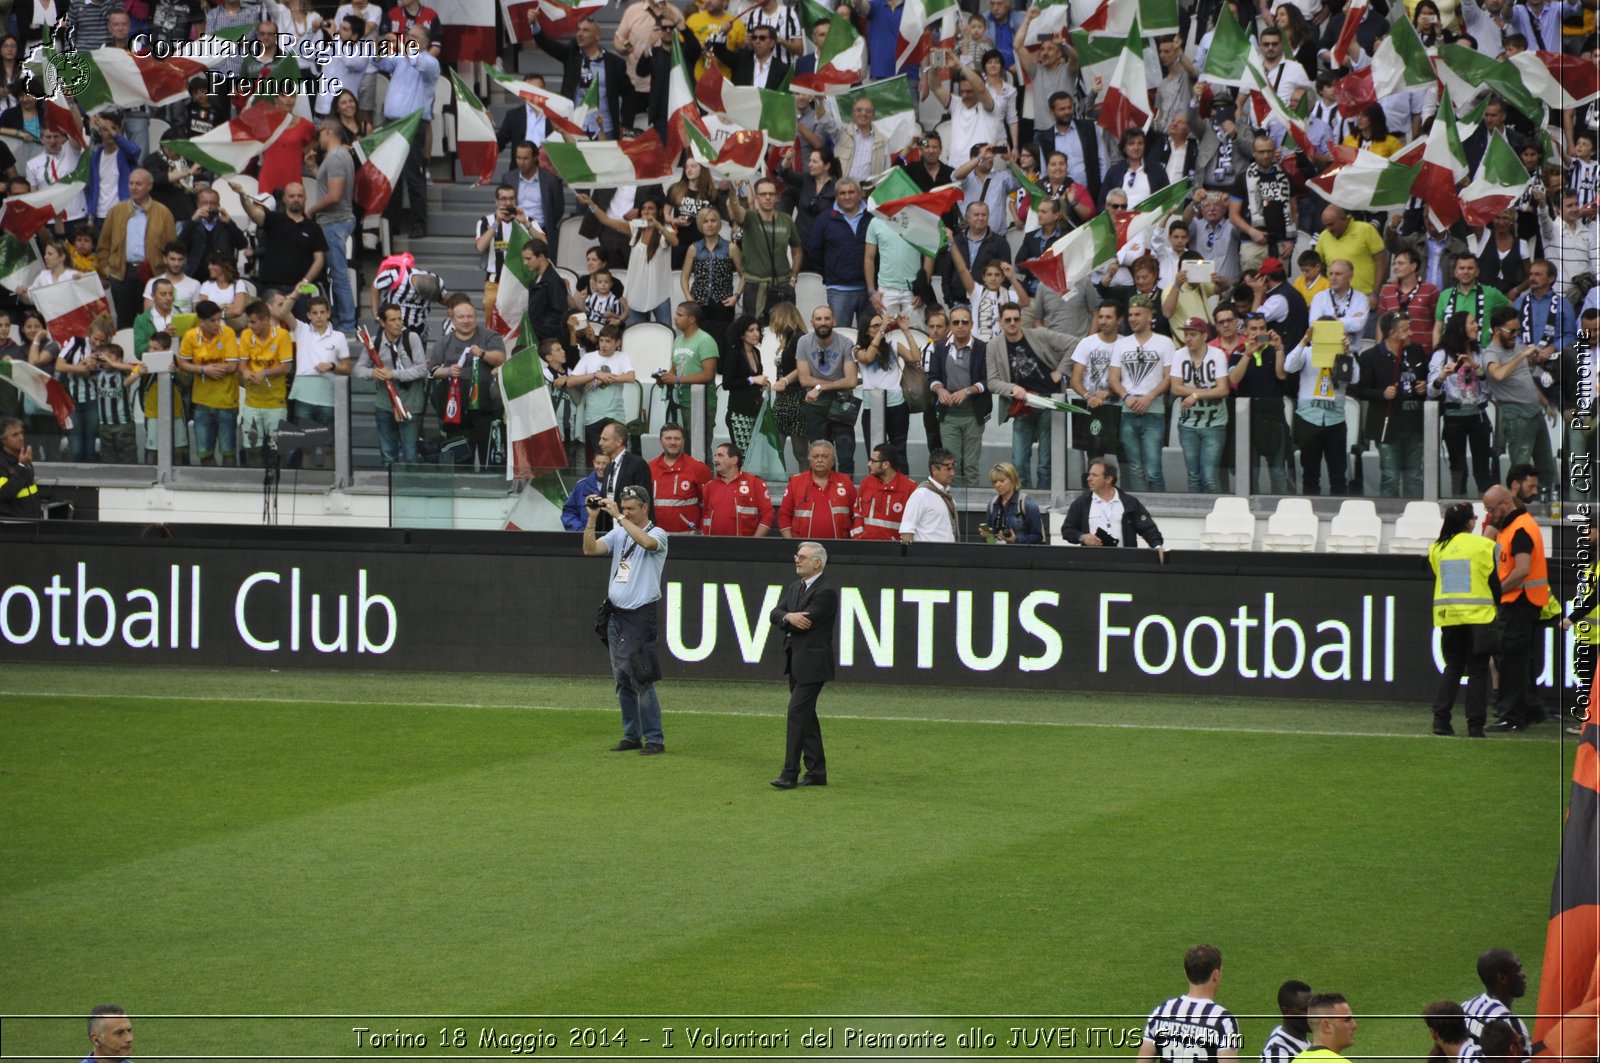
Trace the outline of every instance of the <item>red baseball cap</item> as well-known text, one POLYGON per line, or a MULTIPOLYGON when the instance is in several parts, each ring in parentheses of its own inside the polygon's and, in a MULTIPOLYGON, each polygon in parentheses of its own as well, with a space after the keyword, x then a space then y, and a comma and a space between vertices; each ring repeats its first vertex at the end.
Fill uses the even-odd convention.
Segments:
POLYGON ((1276 273, 1281 274, 1285 272, 1285 268, 1283 263, 1279 258, 1273 257, 1269 257, 1264 260, 1259 268, 1258 272, 1263 275, 1276 273))
POLYGON ((1209 331, 1208 323, 1202 318, 1198 317, 1191 317, 1184 322, 1181 331, 1198 331, 1204 333, 1209 331))

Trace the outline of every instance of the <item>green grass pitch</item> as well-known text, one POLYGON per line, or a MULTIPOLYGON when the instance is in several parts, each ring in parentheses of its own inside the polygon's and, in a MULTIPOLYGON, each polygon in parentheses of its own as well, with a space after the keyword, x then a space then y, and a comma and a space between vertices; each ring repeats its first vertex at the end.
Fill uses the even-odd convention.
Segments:
MULTIPOLYGON (((135 1014, 136 1054, 356 1055, 348 1021, 140 1019, 139 1015, 1139 1015, 1182 988, 1181 953, 1202 940, 1224 950, 1221 1000, 1239 1015, 1266 1016, 1284 978, 1347 993, 1362 1020, 1355 1055, 1421 1055, 1428 1038, 1415 1012, 1430 999, 1475 994, 1474 957, 1490 944, 1516 948, 1529 971, 1531 1015, 1571 757, 1554 728, 1479 742, 1428 737, 1426 707, 869 688, 831 685, 821 701, 832 785, 825 790, 773 791, 784 743, 782 682, 662 684, 668 754, 656 759, 606 752, 620 731, 608 681, 6 666, 0 684, 0 896, 0 1014, 67 1014, 113 999, 135 1014)), ((3 1052, 83 1056, 81 1021, 6 1019, 3 1052)), ((1272 1021, 1245 1019, 1243 1058, 1254 1058, 1272 1021)), ((442 1023, 395 1021, 371 1025, 435 1032, 442 1023)))

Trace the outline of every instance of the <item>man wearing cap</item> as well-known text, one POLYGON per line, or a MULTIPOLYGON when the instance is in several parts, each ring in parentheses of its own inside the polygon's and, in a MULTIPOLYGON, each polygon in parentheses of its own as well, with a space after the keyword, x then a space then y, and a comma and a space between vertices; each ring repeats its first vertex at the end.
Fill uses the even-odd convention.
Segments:
POLYGON ((597 629, 607 643, 623 722, 623 737, 611 750, 619 752, 636 750, 646 757, 665 752, 659 701, 654 684, 662 676, 657 652, 658 611, 664 567, 668 552, 668 536, 648 519, 650 495, 643 487, 629 485, 621 489, 621 500, 597 497, 589 500, 588 519, 582 536, 585 556, 610 556, 610 578, 597 629), (601 510, 616 523, 612 530, 597 538, 595 521, 601 510))
POLYGON ((1270 257, 1263 261, 1258 271, 1246 281, 1252 293, 1251 310, 1261 314, 1270 331, 1276 331, 1290 350, 1299 345, 1308 327, 1310 318, 1306 301, 1288 281, 1282 259, 1270 257))
POLYGON ((1380 322, 1380 342, 1361 354, 1359 381, 1349 389, 1353 397, 1367 401, 1366 436, 1378 444, 1382 497, 1422 498, 1423 429, 1429 355, 1421 346, 1410 342, 1411 326, 1409 314, 1396 310, 1384 314, 1380 322))

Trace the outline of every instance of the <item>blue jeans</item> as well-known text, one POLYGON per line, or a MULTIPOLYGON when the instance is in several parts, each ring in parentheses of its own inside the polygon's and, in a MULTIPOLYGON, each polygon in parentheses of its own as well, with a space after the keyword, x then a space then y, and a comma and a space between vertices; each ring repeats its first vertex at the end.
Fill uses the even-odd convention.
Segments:
POLYGON ((95 443, 98 437, 98 408, 96 402, 90 401, 79 405, 74 409, 72 417, 72 427, 66 430, 65 434, 69 445, 69 457, 71 461, 79 463, 92 463, 100 461, 95 443))
POLYGON ((1123 481, 1119 486, 1135 492, 1143 491, 1164 492, 1165 488, 1162 466, 1162 448, 1165 442, 1166 420, 1164 408, 1155 408, 1142 413, 1134 413, 1124 406, 1121 416, 1120 432, 1124 466, 1123 481))
POLYGON ((1179 435, 1186 466, 1188 491, 1192 493, 1221 493, 1220 463, 1226 436, 1226 427, 1222 425, 1205 428, 1198 428, 1179 424, 1179 435))
POLYGON ((630 310, 627 324, 631 326, 653 320, 665 326, 672 327, 672 314, 671 299, 662 301, 653 311, 642 311, 630 306, 630 310))
POLYGON ((1013 419, 1012 463, 1017 468, 1023 487, 1034 490, 1046 490, 1050 488, 1052 465, 1051 448, 1052 426, 1052 414, 1047 411, 1035 411, 1033 416, 1013 419), (1034 444, 1038 444, 1037 477, 1031 476, 1032 448, 1034 444))
POLYGON ((343 331, 354 330, 357 321, 356 306, 348 275, 348 261, 345 250, 345 239, 352 234, 355 228, 356 221, 352 218, 346 221, 323 225, 322 229, 327 246, 326 259, 332 308, 332 324, 334 328, 343 331))
POLYGON ((237 409, 222 409, 196 404, 193 408, 195 457, 197 462, 202 462, 217 450, 219 464, 234 457, 237 449, 237 409))
MULTIPOLYGON (((828 305, 835 317, 835 326, 841 328, 858 328, 858 317, 865 315, 865 320, 870 320, 872 309, 870 297, 866 289, 850 291, 830 287, 826 288, 828 305)), ((803 317, 809 322, 811 310, 800 308, 803 317)))
POLYGON ((418 442, 422 425, 422 413, 417 413, 408 421, 396 422, 386 390, 380 396, 374 407, 374 414, 380 452, 385 468, 397 463, 414 464, 418 462, 418 442))
POLYGON ((623 644, 615 616, 608 620, 608 646, 618 699, 623 721, 623 737, 626 741, 663 744, 660 703, 653 683, 637 686, 625 672, 623 662, 618 658, 617 649, 623 644))
POLYGON ((1380 470, 1380 492, 1382 497, 1422 498, 1423 435, 1420 431, 1409 433, 1396 431, 1398 438, 1391 442, 1378 442, 1380 470))

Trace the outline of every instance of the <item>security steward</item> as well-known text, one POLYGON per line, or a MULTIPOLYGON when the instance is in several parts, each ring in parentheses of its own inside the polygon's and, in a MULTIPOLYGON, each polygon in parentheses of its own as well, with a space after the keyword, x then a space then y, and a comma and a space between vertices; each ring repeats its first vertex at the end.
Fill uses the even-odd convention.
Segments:
POLYGON ((41 519, 42 509, 33 469, 33 450, 25 441, 23 424, 18 418, 6 417, 0 420, 0 518, 41 519))
POLYGON ((1462 675, 1467 675, 1466 715, 1469 737, 1484 738, 1489 684, 1489 664, 1498 640, 1497 607, 1502 591, 1496 561, 1499 546, 1495 541, 1473 533, 1474 508, 1465 501, 1446 511, 1438 539, 1429 549, 1429 560, 1434 572, 1433 623, 1439 629, 1444 666, 1433 706, 1433 734, 1444 736, 1454 735, 1451 715, 1462 675))
POLYGON ((1548 575, 1541 531, 1532 516, 1503 485, 1495 485, 1482 496, 1489 524, 1497 530, 1496 538, 1499 548, 1497 563, 1501 585, 1500 616, 1503 632, 1499 664, 1499 689, 1495 707, 1496 722, 1485 728, 1491 732, 1519 732, 1547 717, 1531 679, 1535 636, 1543 607, 1550 601, 1548 575))

